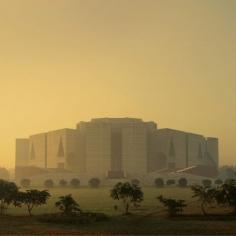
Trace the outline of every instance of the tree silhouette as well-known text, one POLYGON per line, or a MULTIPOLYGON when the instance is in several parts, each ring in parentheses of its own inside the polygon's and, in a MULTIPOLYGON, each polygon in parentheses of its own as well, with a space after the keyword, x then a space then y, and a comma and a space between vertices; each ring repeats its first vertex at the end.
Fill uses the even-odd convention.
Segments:
POLYGON ((15 183, 6 181, 4 180, 0 180, 0 215, 3 215, 4 213, 7 209, 9 205, 13 203, 13 204, 17 205, 17 202, 16 197, 18 192, 18 188, 15 183))
POLYGON ((226 205, 232 208, 232 209, 233 214, 236 214, 236 180, 231 180, 219 186, 216 190, 215 198, 216 198, 217 203, 222 205, 226 205))
POLYGON ((79 212, 80 214, 81 212, 81 210, 78 203, 75 201, 71 195, 70 193, 69 195, 67 195, 59 197, 59 201, 56 202, 55 205, 62 213, 63 215, 70 216, 79 212))
POLYGON ((191 197, 196 198, 197 198, 200 203, 200 206, 203 214, 206 215, 207 215, 207 213, 205 207, 213 202, 215 197, 215 189, 211 188, 207 186, 205 186, 195 185, 191 187, 192 192, 193 190, 194 195, 191 197))
POLYGON ((144 201, 143 200, 143 193, 141 189, 138 185, 132 184, 128 182, 122 183, 120 182, 116 184, 111 191, 111 197, 116 200, 122 200, 124 209, 124 213, 125 215, 129 214, 129 209, 132 204, 134 207, 138 207, 140 202, 144 201))
POLYGON ((168 198, 170 199, 165 198, 161 195, 156 198, 159 200, 166 208, 167 206, 168 215, 170 216, 174 216, 178 215, 178 214, 183 212, 183 208, 187 206, 188 205, 186 205, 184 200, 179 200, 168 198))
POLYGON ((47 201, 50 197, 51 196, 47 190, 40 191, 35 189, 31 190, 27 190, 26 192, 19 192, 18 195, 18 199, 21 204, 26 205, 29 215, 32 216, 32 212, 33 208, 43 205, 47 203, 47 201))

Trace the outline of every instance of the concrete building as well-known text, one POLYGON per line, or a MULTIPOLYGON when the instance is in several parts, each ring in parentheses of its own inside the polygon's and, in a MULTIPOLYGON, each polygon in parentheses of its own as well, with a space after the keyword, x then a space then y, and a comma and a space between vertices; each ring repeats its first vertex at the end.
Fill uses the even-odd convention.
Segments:
MULTIPOLYGON (((156 123, 152 122, 145 122, 140 119, 128 118, 100 118, 98 119, 93 119, 89 122, 80 122, 75 129, 64 129, 30 136, 29 139, 16 139, 16 175, 18 179, 48 170, 68 171, 79 176, 87 176, 88 179, 94 177, 105 179, 134 178, 152 176, 154 172, 188 170, 202 167, 212 171, 212 175, 217 171, 218 165, 218 138, 206 138, 201 135, 170 129, 158 129, 156 123)), ((194 174, 200 172, 195 169, 194 174)))

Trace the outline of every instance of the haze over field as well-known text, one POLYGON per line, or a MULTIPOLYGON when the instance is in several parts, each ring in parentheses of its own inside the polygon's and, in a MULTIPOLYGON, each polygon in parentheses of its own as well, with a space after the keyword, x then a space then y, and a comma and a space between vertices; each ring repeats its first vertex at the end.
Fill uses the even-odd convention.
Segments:
POLYGON ((220 164, 235 164, 236 98, 236 26, 236 0, 63 0, 0 0, 0 68, 0 104, 1 108, 0 129, 0 166, 14 167, 14 146, 15 138, 26 137, 30 134, 67 127, 73 127, 76 122, 97 117, 136 117, 157 122, 160 127, 167 127, 220 137, 220 164))

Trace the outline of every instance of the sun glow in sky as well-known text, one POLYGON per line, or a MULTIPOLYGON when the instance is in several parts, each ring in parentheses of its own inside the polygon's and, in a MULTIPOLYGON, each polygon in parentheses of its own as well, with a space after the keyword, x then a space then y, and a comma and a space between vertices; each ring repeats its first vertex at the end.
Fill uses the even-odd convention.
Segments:
POLYGON ((0 126, 0 166, 14 167, 14 146, 15 138, 26 137, 31 134, 67 127, 72 129, 78 121, 85 120, 96 117, 136 117, 156 121, 161 129, 166 127, 219 137, 220 141, 220 164, 235 164, 236 99, 236 0, 231 0, 0 0, 0 105, 1 109, 0 126))

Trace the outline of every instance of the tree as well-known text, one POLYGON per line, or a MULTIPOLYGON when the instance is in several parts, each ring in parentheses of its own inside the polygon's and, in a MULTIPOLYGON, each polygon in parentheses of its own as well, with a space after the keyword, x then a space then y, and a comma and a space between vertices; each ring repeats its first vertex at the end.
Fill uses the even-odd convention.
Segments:
POLYGON ((175 184, 175 180, 173 179, 169 179, 169 181, 168 179, 166 183, 168 187, 169 186, 170 186, 175 184))
POLYGON ((0 215, 3 215, 4 213, 7 209, 10 204, 18 205, 17 204, 16 197, 18 192, 18 188, 15 183, 6 181, 4 180, 0 180, 0 215))
POLYGON ((179 200, 168 198, 170 199, 165 198, 161 195, 156 198, 159 200, 166 208, 167 206, 168 215, 172 217, 173 216, 179 215, 178 214, 183 212, 183 208, 187 206, 188 205, 186 205, 184 200, 179 200))
POLYGON ((63 179, 62 178, 59 182, 59 184, 62 188, 63 187, 67 186, 67 181, 63 179))
POLYGON ((100 183, 100 180, 97 178, 93 178, 89 180, 89 184, 90 186, 95 188, 99 187, 100 183))
POLYGON ((236 180, 231 180, 219 186, 218 187, 216 190, 215 198, 218 204, 225 205, 226 205, 232 208, 233 214, 236 214, 236 180))
POLYGON ((164 187, 164 180, 161 178, 156 178, 155 181, 155 186, 158 187, 164 187))
POLYGON ((200 201, 200 206, 203 214, 206 215, 207 215, 207 213, 205 209, 205 207, 213 202, 215 197, 215 189, 211 188, 207 186, 205 186, 195 185, 191 187, 192 192, 193 190, 194 195, 191 197, 196 198, 198 198, 199 203, 200 201))
POLYGON ((53 180, 49 179, 44 182, 44 186, 48 188, 53 188, 54 187, 54 183, 53 180))
POLYGON ((31 183, 30 179, 22 179, 20 183, 22 187, 27 188, 29 187, 31 183))
POLYGON ((81 213, 81 210, 78 203, 72 198, 71 194, 67 195, 59 197, 59 201, 56 202, 55 205, 61 211, 63 215, 69 216, 73 215, 77 213, 81 213))
POLYGON ((50 194, 47 190, 40 191, 35 189, 31 190, 27 190, 26 192, 19 192, 18 195, 18 200, 19 200, 21 204, 26 205, 29 215, 32 216, 32 212, 33 208, 46 204, 48 199, 49 199, 51 195, 50 194))
POLYGON ((122 183, 120 182, 116 184, 111 191, 111 197, 115 200, 122 200, 124 209, 124 213, 125 215, 129 214, 129 209, 132 204, 134 207, 138 207, 140 202, 144 201, 143 200, 143 193, 140 186, 128 182, 122 183))
POLYGON ((206 179, 202 180, 202 182, 203 186, 207 187, 211 187, 212 183, 213 182, 209 179, 206 179))
POLYGON ((180 178, 178 182, 178 185, 181 187, 187 187, 188 182, 186 178, 180 178))
POLYGON ((70 182, 70 183, 72 187, 76 188, 80 186, 80 180, 76 178, 73 178, 70 182))

